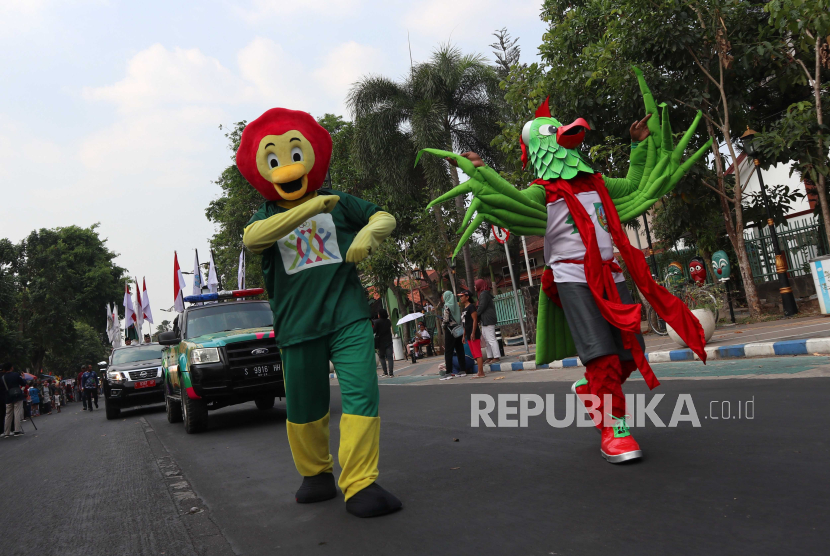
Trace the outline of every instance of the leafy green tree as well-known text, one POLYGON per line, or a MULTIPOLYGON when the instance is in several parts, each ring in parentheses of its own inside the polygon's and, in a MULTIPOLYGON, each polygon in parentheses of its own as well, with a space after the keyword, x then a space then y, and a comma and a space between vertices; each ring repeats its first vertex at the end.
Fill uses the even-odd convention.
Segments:
POLYGON ((3 237, 0 241, 0 361, 14 363, 20 370, 28 366, 27 355, 30 347, 26 338, 19 329, 20 323, 20 290, 17 278, 16 269, 19 262, 18 253, 18 248, 7 239, 3 237))
POLYGON ((82 365, 90 364, 97 367, 98 362, 106 359, 111 351, 107 344, 105 344, 103 335, 90 325, 82 322, 73 322, 75 341, 61 350, 51 350, 46 353, 43 366, 48 373, 64 377, 70 377, 76 375, 82 365))
MULTIPOLYGON (((711 138, 715 139, 711 160, 713 172, 707 177, 700 169, 687 175, 681 184, 690 184, 687 193, 699 196, 715 193, 721 208, 721 218, 738 258, 751 311, 757 316, 760 310, 743 239, 744 217, 742 199, 747 182, 728 178, 720 145, 736 160, 733 130, 742 129, 755 105, 768 110, 781 95, 757 84, 768 82, 775 70, 757 50, 757 44, 777 34, 767 26, 762 4, 752 0, 623 0, 589 0, 575 4, 569 0, 545 0, 541 15, 550 27, 540 47, 543 65, 515 66, 503 84, 508 101, 518 110, 525 98, 527 118, 548 95, 552 112, 563 122, 582 116, 603 135, 588 133, 584 148, 607 147, 608 151, 628 147, 628 126, 642 115, 642 103, 631 65, 642 68, 656 99, 673 103, 671 115, 676 130, 686 127, 698 109, 704 113, 705 124, 689 146, 692 150, 711 138)), ((627 157, 599 156, 594 161, 596 170, 614 175, 627 157)), ((503 129, 503 147, 516 144, 522 121, 516 121, 503 129)))
MULTIPOLYGON (((390 198, 406 195, 422 197, 425 191, 429 197, 442 193, 459 183, 457 169, 440 160, 425 160, 413 171, 416 153, 424 147, 440 148, 456 152, 475 151, 490 163, 499 155, 489 144, 498 133, 499 107, 498 77, 480 55, 465 55, 456 47, 445 44, 436 50, 427 62, 416 64, 402 83, 384 77, 372 76, 364 78, 351 89, 348 102, 355 118, 356 132, 354 151, 360 170, 380 183, 380 188, 390 192, 390 198)), ((435 259, 443 259, 450 241, 446 220, 449 216, 439 207, 433 212, 441 239, 435 259)), ((469 248, 465 246, 463 253, 467 282, 473 283, 473 269, 469 248)), ((456 200, 456 218, 462 219, 465 211, 464 201, 459 196, 456 200)))
POLYGON ((19 331, 31 345, 28 361, 34 373, 41 369, 46 354, 58 360, 71 352, 78 337, 76 322, 103 331, 106 326, 104 304, 120 301, 124 294, 125 270, 112 262, 117 255, 108 249, 96 230, 96 224, 88 228, 74 226, 34 231, 17 246, 16 278, 19 291, 19 331))
POLYGON ((825 84, 830 70, 830 0, 773 0, 765 5, 764 9, 769 15, 769 25, 778 30, 777 41, 762 42, 758 47, 760 52, 768 51, 786 61, 785 68, 796 73, 792 77, 795 83, 809 85, 813 98, 813 103, 797 102, 789 107, 784 118, 770 130, 764 148, 766 157, 777 159, 786 158, 797 161, 795 169, 816 185, 827 237, 830 242, 830 207, 825 183, 830 172, 828 165, 828 127, 824 124, 823 109, 823 97, 827 96, 825 84))
MULTIPOLYGON (((242 240, 244 229, 251 217, 264 201, 260 193, 248 183, 238 170, 235 159, 242 133, 247 123, 243 121, 236 123, 225 135, 228 139, 233 163, 224 169, 215 183, 221 188, 222 193, 220 197, 210 202, 205 212, 208 219, 216 225, 216 231, 210 239, 210 245, 214 251, 215 261, 220 282, 228 289, 237 288, 237 273, 240 250, 245 249, 242 240)), ((264 287, 260 257, 246 252, 246 284, 248 288, 264 287)))

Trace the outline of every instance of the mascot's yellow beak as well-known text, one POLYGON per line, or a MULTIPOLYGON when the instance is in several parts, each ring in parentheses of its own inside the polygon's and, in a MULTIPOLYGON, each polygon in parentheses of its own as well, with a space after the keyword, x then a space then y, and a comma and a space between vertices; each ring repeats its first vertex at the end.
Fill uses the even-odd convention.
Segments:
POLYGON ((293 201, 303 198, 308 192, 308 174, 313 169, 315 160, 314 150, 309 141, 298 130, 291 130, 281 135, 268 135, 262 138, 256 155, 257 167, 262 177, 272 183, 280 198, 287 201, 293 201))
POLYGON ((286 200, 295 200, 304 196, 307 191, 308 180, 306 166, 302 163, 296 163, 286 166, 278 167, 272 170, 270 178, 279 195, 286 200))

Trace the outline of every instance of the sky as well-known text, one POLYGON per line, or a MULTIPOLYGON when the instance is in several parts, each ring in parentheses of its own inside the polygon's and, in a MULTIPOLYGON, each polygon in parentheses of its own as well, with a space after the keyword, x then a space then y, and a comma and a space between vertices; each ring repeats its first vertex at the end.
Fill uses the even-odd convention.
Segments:
POLYGON ((426 60, 437 45, 450 41, 467 53, 477 52, 491 59, 492 31, 505 27, 520 42, 523 62, 537 61, 545 26, 538 16, 542 0, 430 0, 399 2, 361 0, 235 0, 166 1, 74 0, 1 0, 0 15, 0 236, 18 242, 35 229, 99 224, 99 232, 130 276, 145 277, 156 323, 175 314, 162 311, 173 306, 173 252, 177 250, 182 270, 192 270, 195 248, 206 263, 213 226, 203 214, 209 202, 221 194, 214 181, 231 160, 224 128, 278 106, 308 111, 316 117, 328 112, 350 117, 344 102, 351 85, 365 75, 404 76, 410 68, 410 53, 415 62, 426 60))

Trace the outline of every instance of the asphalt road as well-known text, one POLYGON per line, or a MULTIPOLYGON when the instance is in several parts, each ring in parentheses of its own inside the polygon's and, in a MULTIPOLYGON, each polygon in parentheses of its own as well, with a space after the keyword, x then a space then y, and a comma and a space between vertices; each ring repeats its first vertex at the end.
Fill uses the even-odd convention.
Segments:
MULTIPOLYGON (((529 418, 527 428, 471 428, 471 394, 553 394, 560 419, 570 383, 559 381, 460 380, 431 384, 382 386, 380 484, 403 499, 404 509, 394 515, 363 521, 346 514, 342 498, 309 506, 296 505, 292 496, 300 483, 286 442, 284 405, 261 413, 251 403, 211 412, 209 432, 186 436, 181 425, 169 425, 161 408, 124 412, 122 420, 105 422, 103 412, 88 415, 78 411, 38 419, 39 435, 0 441, 2 469, 20 469, 20 474, 3 473, 0 483, 4 493, 25 482, 19 505, 2 502, 2 554, 336 554, 583 555, 590 554, 826 554, 830 452, 824 408, 830 384, 829 378, 769 378, 783 358, 755 360, 768 377, 719 380, 666 379, 658 391, 664 395, 655 412, 667 424, 680 394, 691 394, 701 427, 683 421, 677 428, 642 427, 632 429, 646 455, 641 462, 614 467, 599 456, 599 436, 588 428, 548 426, 544 414, 529 418), (32 535, 25 524, 49 523, 57 536, 32 535), (754 399, 753 418, 748 420, 744 402, 754 399), (47 494, 38 504, 31 503, 33 489, 47 494), (66 476, 62 470, 78 468, 77 476, 66 476)), ((340 410, 339 391, 332 387, 332 448, 336 455, 340 410)), ((631 381, 625 391, 653 399, 642 381, 631 381)))

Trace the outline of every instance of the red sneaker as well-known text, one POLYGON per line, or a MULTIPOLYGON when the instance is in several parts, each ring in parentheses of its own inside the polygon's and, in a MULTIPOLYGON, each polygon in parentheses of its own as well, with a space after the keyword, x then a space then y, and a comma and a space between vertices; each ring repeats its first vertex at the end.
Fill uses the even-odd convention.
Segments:
POLYGON ((642 457, 642 452, 638 444, 633 438, 626 423, 625 417, 618 418, 611 416, 617 421, 613 427, 602 427, 601 455, 610 463, 620 463, 642 457))

